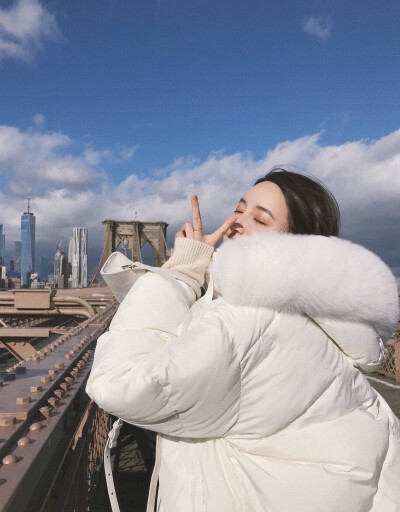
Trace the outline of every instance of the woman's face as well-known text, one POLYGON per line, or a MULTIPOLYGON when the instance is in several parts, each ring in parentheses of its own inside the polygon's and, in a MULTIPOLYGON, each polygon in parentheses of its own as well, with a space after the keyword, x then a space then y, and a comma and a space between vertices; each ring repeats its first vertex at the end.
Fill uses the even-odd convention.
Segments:
POLYGON ((280 188, 275 184, 271 182, 265 181, 254 186, 240 199, 235 212, 238 218, 223 239, 235 239, 243 235, 252 235, 256 233, 265 231, 288 232, 288 212, 286 202, 283 194, 280 188))

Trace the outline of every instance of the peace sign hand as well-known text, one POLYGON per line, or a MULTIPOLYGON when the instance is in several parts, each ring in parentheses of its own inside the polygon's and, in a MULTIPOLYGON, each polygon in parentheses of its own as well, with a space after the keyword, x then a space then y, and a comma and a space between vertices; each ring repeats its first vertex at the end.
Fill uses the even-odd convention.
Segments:
POLYGON ((192 213, 192 222, 194 223, 187 222, 182 226, 181 230, 176 233, 175 238, 179 238, 184 237, 202 242, 214 247, 222 238, 236 221, 238 217, 234 215, 230 215, 218 229, 209 235, 204 234, 201 217, 198 199, 196 195, 191 195, 192 213))

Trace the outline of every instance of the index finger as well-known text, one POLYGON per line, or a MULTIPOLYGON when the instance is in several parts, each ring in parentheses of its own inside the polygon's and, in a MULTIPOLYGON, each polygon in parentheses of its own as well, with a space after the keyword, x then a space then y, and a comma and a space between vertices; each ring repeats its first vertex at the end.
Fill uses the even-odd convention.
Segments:
POLYGON ((198 231, 203 232, 203 228, 201 218, 199 204, 198 199, 196 195, 192 195, 191 197, 192 211, 192 219, 193 227, 195 232, 198 231))

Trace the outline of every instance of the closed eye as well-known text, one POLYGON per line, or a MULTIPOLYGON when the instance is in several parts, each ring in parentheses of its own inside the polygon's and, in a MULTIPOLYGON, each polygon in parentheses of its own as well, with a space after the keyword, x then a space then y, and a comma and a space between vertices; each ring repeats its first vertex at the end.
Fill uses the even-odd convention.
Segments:
POLYGON ((268 225, 263 222, 257 219, 254 219, 256 223, 257 222, 259 224, 264 225, 262 226, 266 226, 268 225))

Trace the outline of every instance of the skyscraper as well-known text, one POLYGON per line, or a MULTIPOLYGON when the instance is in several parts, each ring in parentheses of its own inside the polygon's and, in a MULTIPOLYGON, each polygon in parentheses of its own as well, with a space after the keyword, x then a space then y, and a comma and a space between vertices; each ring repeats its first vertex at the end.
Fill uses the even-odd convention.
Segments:
POLYGON ((15 263, 15 271, 17 272, 21 272, 21 244, 22 244, 21 240, 18 240, 14 241, 14 247, 15 255, 14 259, 15 263))
POLYGON ((30 286, 30 275, 34 272, 35 264, 35 216, 30 210, 30 192, 28 195, 28 211, 23 213, 21 216, 21 286, 25 287, 25 288, 30 286))
POLYGON ((68 279, 69 275, 68 268, 69 267, 67 257, 64 251, 62 251, 58 247, 54 257, 54 271, 55 281, 59 289, 60 288, 68 288, 68 279))
POLYGON ((5 258, 4 254, 5 250, 5 236, 3 233, 3 224, 0 224, 0 265, 4 265, 5 263, 5 258))
POLYGON ((69 249, 70 255, 69 255, 72 268, 72 287, 76 287, 80 286, 87 287, 87 249, 88 229, 83 227, 74 227, 72 241, 69 249))

